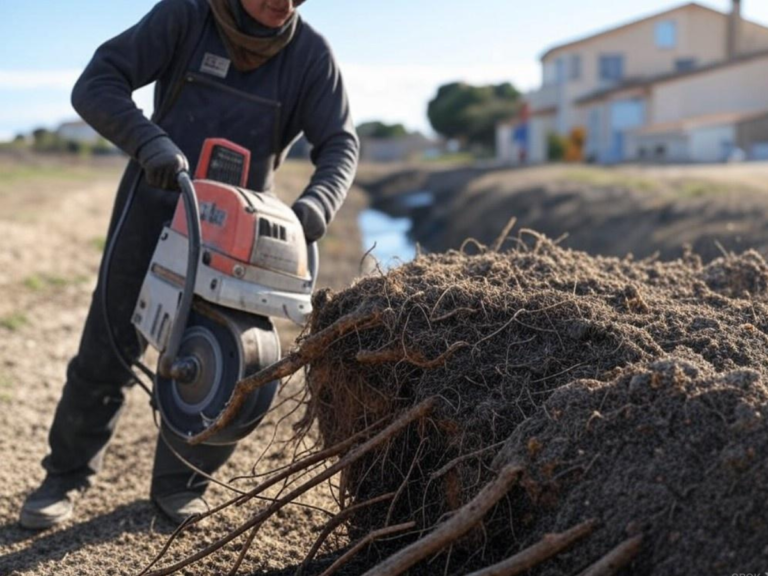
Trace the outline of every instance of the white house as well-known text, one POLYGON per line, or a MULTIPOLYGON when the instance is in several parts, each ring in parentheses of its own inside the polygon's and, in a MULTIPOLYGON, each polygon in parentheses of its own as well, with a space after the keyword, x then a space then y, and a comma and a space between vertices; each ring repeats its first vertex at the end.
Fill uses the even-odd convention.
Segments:
MULTIPOLYGON (((524 159, 535 163, 547 161, 547 137, 552 133, 568 138, 577 128, 587 134, 582 154, 584 159, 604 163, 644 160, 679 162, 709 162, 726 159, 737 147, 750 157, 764 157, 768 137, 768 28, 741 17, 741 0, 733 0, 732 12, 725 14, 693 2, 584 38, 551 48, 542 57, 542 87, 526 96, 531 118, 520 118, 517 123, 527 125, 524 159)), ((521 155, 501 146, 500 159, 518 163, 521 155)), ((501 126, 500 133, 510 128, 501 126)))

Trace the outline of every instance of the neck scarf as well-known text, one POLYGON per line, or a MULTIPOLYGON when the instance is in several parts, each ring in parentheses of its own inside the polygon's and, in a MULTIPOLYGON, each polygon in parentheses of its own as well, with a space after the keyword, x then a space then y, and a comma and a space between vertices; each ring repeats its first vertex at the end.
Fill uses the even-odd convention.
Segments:
POLYGON ((241 31, 236 14, 233 11, 230 0, 208 0, 214 16, 215 21, 234 66, 239 72, 249 72, 255 70, 263 65, 275 56, 291 42, 297 29, 298 19, 298 13, 294 12, 290 19, 282 28, 273 30, 264 27, 265 35, 251 35, 241 31))

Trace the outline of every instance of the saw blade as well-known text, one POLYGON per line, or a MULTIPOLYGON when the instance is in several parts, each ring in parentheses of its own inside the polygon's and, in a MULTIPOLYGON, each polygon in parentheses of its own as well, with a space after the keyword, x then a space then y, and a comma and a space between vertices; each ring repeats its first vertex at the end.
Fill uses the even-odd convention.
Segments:
MULTIPOLYGON (((196 366, 194 377, 188 383, 158 377, 155 396, 162 418, 172 431, 184 438, 196 435, 217 419, 228 403, 238 382, 280 359, 279 339, 273 324, 266 318, 205 304, 194 308, 183 336, 178 358, 191 360, 196 366)), ((278 384, 275 382, 256 391, 249 397, 237 419, 226 429, 211 439, 210 444, 230 444, 240 440, 253 430, 268 410, 278 384)))

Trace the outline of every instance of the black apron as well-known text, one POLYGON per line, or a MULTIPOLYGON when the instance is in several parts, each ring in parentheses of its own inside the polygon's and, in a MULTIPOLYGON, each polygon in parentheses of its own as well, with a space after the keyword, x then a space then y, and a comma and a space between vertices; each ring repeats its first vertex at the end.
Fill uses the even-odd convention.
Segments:
POLYGON ((201 37, 188 60, 185 68, 175 82, 168 100, 158 114, 156 121, 168 134, 189 160, 192 172, 195 170, 204 141, 208 138, 224 138, 251 151, 251 165, 247 187, 256 191, 268 191, 272 189, 276 162, 279 152, 281 103, 279 99, 279 81, 267 86, 255 85, 253 72, 240 72, 232 65, 209 9, 201 37))

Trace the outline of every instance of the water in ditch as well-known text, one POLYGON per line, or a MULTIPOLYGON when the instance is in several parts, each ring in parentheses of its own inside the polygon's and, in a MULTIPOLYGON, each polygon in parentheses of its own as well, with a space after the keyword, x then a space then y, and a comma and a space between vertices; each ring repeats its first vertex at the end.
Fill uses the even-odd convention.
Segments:
MULTIPOLYGON (((362 212, 359 218, 359 224, 363 239, 363 249, 367 251, 372 249, 371 254, 378 262, 381 268, 386 270, 412 260, 416 254, 416 246, 410 235, 412 227, 412 219, 407 216, 393 216, 384 211, 371 208, 362 212)), ((427 209, 433 204, 433 193, 426 191, 419 191, 403 195, 389 204, 400 214, 427 209)))

